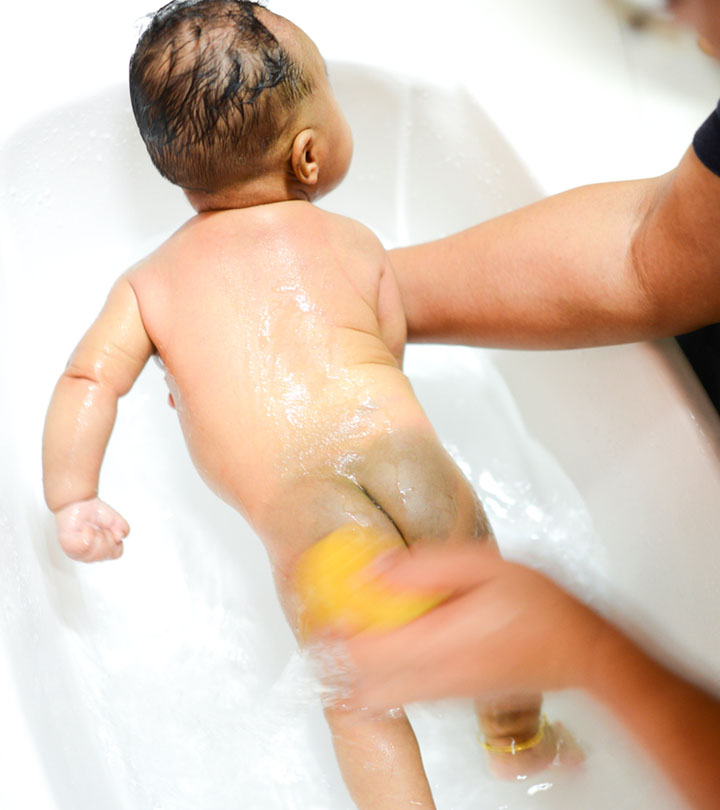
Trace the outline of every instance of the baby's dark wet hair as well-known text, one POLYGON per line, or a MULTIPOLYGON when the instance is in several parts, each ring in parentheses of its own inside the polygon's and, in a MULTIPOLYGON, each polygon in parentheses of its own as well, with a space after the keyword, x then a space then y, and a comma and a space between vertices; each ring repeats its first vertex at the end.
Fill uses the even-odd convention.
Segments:
POLYGON ((265 154, 275 145, 300 102, 313 90, 310 80, 296 61, 256 15, 260 4, 243 0, 175 0, 158 10, 141 36, 130 64, 130 89, 133 112, 152 161, 164 177, 186 189, 210 193, 263 172, 265 154))

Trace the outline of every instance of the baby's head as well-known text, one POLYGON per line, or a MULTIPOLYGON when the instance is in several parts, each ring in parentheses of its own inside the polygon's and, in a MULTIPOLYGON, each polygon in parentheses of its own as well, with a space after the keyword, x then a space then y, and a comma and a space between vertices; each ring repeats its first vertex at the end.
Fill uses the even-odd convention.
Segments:
POLYGON ((130 65, 130 89, 134 114, 151 159, 162 175, 185 190, 194 206, 201 210, 262 202, 296 198, 315 199, 336 186, 348 170, 352 149, 350 130, 330 88, 323 60, 314 44, 298 27, 254 2, 239 0, 175 0, 157 11, 138 43, 130 65))

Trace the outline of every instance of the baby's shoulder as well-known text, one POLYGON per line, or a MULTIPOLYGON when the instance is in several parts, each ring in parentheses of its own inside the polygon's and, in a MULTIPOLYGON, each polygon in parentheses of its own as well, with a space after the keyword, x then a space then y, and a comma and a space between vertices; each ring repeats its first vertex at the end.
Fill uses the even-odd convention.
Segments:
POLYGON ((188 231, 206 234, 212 230, 224 239, 235 236, 246 245, 248 237, 253 237, 264 244, 282 242, 301 251, 306 244, 311 244, 316 248, 325 241, 344 244, 350 249, 379 253, 384 251, 380 241, 370 228, 354 219, 322 209, 311 203, 303 201, 284 202, 222 212, 202 221, 201 227, 181 229, 180 233, 185 236, 188 231))
POLYGON ((323 260, 340 257, 349 263, 366 262, 374 266, 380 266, 386 254, 381 242, 372 230, 360 222, 349 217, 324 210, 311 203, 302 201, 293 201, 263 207, 256 212, 256 233, 263 235, 263 245, 272 245, 285 252, 303 257, 323 260))
POLYGON ((359 221, 345 216, 324 211, 321 211, 321 217, 327 218, 329 222, 332 222, 333 227, 338 233, 349 241, 353 242, 359 248, 376 252, 384 252, 383 246, 377 235, 367 226, 359 221))
POLYGON ((186 223, 131 270, 134 279, 160 279, 171 273, 176 282, 184 274, 207 275, 208 269, 218 264, 227 264, 228 257, 241 261, 244 268, 261 262, 267 270, 272 264, 267 257, 293 257, 307 268, 319 263, 326 267, 338 261, 347 272, 373 275, 381 272, 386 255, 383 245, 371 229, 354 219, 326 211, 306 202, 287 202, 245 209, 235 209, 196 217, 186 223))

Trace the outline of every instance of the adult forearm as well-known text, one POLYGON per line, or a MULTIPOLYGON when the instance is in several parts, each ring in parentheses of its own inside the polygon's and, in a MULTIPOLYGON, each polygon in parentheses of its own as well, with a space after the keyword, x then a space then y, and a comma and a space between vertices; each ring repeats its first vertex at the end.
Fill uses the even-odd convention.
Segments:
POLYGON ((662 177, 576 188, 436 242, 395 251, 390 255, 399 280, 411 339, 526 348, 566 348, 624 342, 679 334, 720 320, 720 178, 700 162, 692 147, 688 149, 676 169, 662 177))
POLYGON ((598 647, 589 687, 591 692, 612 711, 636 739, 639 747, 645 750, 695 808, 716 808, 720 789, 720 773, 715 765, 720 747, 720 700, 702 689, 680 678, 647 655, 619 632, 609 628, 604 645, 598 647))
POLYGON ((547 199, 489 221, 437 242, 392 251, 391 256, 401 287, 411 339, 528 348, 563 348, 630 341, 659 335, 663 331, 642 281, 636 274, 631 247, 634 235, 658 192, 663 178, 582 187, 547 199))

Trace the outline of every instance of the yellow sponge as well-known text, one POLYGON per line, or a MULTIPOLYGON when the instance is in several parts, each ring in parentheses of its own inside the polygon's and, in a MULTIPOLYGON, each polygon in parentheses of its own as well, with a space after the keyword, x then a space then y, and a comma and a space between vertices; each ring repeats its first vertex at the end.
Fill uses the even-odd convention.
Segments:
POLYGON ((444 597, 436 593, 401 590, 388 586, 378 579, 361 572, 381 553, 398 548, 398 543, 384 536, 375 529, 349 524, 333 532, 314 544, 302 554, 295 570, 295 583, 301 602, 301 630, 303 638, 324 627, 331 627, 352 633, 372 629, 380 632, 394 629, 415 619, 441 602, 444 597))

